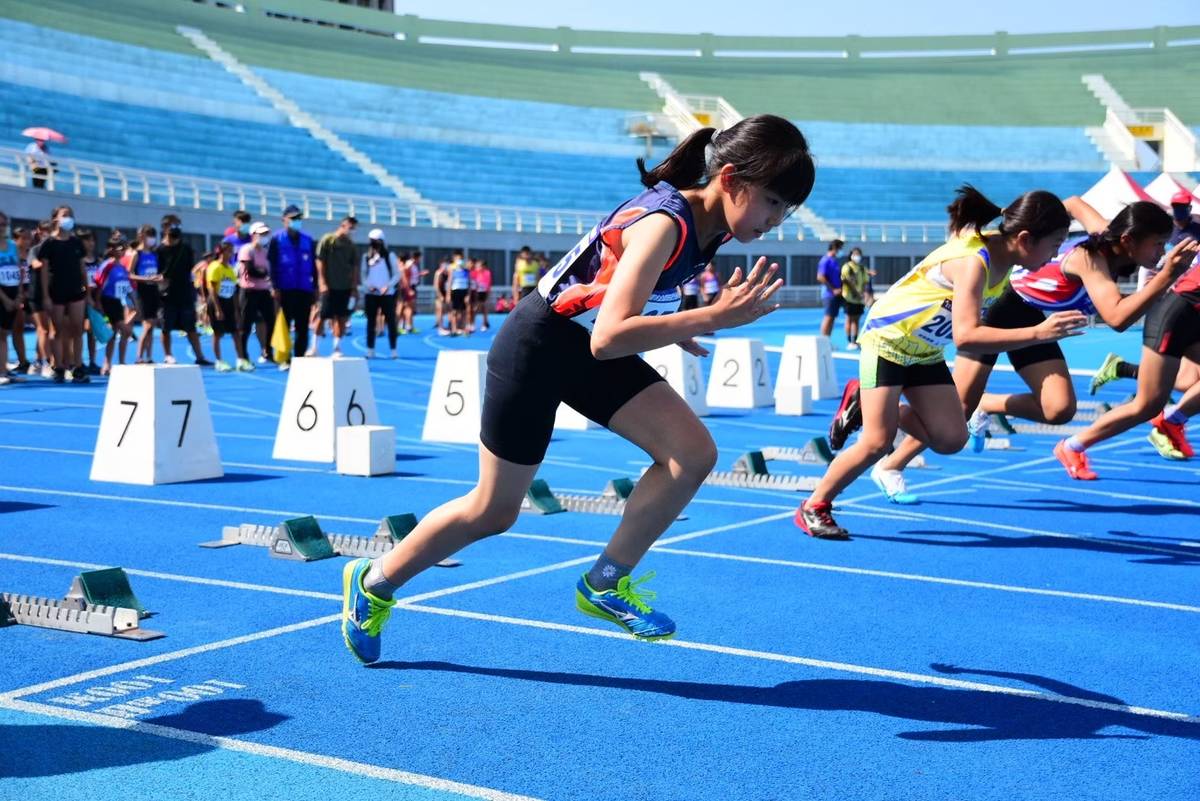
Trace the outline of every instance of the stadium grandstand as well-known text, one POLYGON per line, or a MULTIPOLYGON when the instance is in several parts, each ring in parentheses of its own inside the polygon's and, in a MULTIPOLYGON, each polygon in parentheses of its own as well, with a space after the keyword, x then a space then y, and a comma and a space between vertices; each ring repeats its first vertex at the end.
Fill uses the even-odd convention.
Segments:
POLYGON ((1200 84, 1200 27, 1032 35, 800 38, 643 34, 442 22, 316 0, 222 2, 44 0, 0 3, 0 38, 6 54, 0 69, 0 195, 14 220, 42 217, 48 194, 69 196, 90 223, 133 228, 172 207, 185 209, 188 235, 218 236, 235 208, 274 220, 289 202, 330 227, 347 211, 389 229, 389 240, 435 252, 463 246, 506 266, 522 243, 559 253, 630 191, 637 156, 659 157, 695 126, 728 124, 742 115, 771 112, 793 119, 807 133, 819 162, 818 183, 807 205, 767 240, 734 250, 728 261, 759 254, 789 260, 789 284, 809 285, 824 241, 835 236, 864 245, 886 281, 943 235, 944 206, 953 187, 967 180, 1001 203, 1032 187, 1081 195, 1112 169, 1126 170, 1142 186, 1167 171, 1184 187, 1195 187, 1200 93, 1171 93, 1169 80, 1200 84), (21 130, 42 125, 65 133, 47 189, 34 189, 21 130))

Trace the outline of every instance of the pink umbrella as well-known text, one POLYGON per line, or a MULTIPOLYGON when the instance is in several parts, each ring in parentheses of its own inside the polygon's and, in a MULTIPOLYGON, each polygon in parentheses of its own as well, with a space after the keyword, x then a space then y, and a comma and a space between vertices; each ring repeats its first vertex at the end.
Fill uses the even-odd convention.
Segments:
POLYGON ((30 127, 21 132, 23 136, 42 141, 51 141, 59 143, 66 143, 67 139, 64 135, 52 129, 45 127, 30 127))

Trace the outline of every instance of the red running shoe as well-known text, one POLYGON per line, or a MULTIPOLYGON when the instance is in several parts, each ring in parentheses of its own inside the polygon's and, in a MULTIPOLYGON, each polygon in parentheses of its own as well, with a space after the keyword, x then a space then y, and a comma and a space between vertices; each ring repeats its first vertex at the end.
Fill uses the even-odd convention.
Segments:
POLYGON ((1066 447, 1066 440, 1064 439, 1057 444, 1053 451, 1054 455, 1066 469, 1069 476, 1074 479, 1081 480, 1095 480, 1099 477, 1091 469, 1086 454, 1082 452, 1075 452, 1066 447))
POLYGON ((823 539, 844 540, 850 540, 849 533, 837 524, 832 515, 832 502, 827 502, 812 503, 805 501, 798 507, 794 519, 795 524, 812 537, 823 539))
POLYGON ((1161 412, 1149 422, 1159 433, 1168 438, 1174 448, 1189 459, 1195 456, 1195 452, 1187 439, 1184 424, 1175 424, 1166 420, 1161 412))
POLYGON ((840 450, 848 437, 862 426, 862 413, 860 401, 860 381, 852 378, 845 386, 839 407, 832 420, 829 431, 829 444, 832 450, 840 450))

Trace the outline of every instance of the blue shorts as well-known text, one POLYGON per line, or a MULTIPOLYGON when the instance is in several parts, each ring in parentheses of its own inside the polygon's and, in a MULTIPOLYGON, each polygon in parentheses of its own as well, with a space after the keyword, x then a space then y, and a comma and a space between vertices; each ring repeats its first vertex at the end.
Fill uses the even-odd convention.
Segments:
POLYGON ((822 299, 824 315, 833 318, 837 317, 842 305, 842 297, 839 295, 835 295, 822 299))

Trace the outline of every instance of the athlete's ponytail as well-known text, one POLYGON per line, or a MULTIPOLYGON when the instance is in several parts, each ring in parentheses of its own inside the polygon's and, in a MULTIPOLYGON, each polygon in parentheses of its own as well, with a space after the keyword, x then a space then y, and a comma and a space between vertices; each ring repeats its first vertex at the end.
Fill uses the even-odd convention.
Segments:
POLYGON ((773 115, 755 115, 719 132, 712 128, 702 128, 686 138, 654 169, 646 170, 644 158, 637 161, 642 183, 649 188, 664 180, 679 190, 703 186, 726 165, 733 165, 735 178, 742 182, 763 187, 777 194, 791 209, 799 206, 811 193, 815 177, 815 166, 804 135, 789 120, 773 115))
MULTIPOLYGON (((1168 236, 1174 227, 1171 215, 1155 203, 1148 201, 1137 201, 1124 207, 1102 232, 1092 234, 1078 245, 1092 253, 1102 252, 1106 257, 1112 257, 1115 247, 1126 235, 1136 242, 1151 236, 1168 236)), ((1124 266, 1116 272, 1122 276, 1132 274, 1137 265, 1131 262, 1124 266)))
POLYGON ((950 218, 950 231, 962 232, 972 228, 977 234, 988 223, 998 217, 1003 218, 997 230, 1001 235, 1010 236, 1026 231, 1036 240, 1054 232, 1069 228, 1071 218, 1061 200, 1055 194, 1042 190, 1036 190, 1024 193, 1003 209, 994 204, 970 184, 963 184, 956 192, 956 198, 947 208, 950 218))

